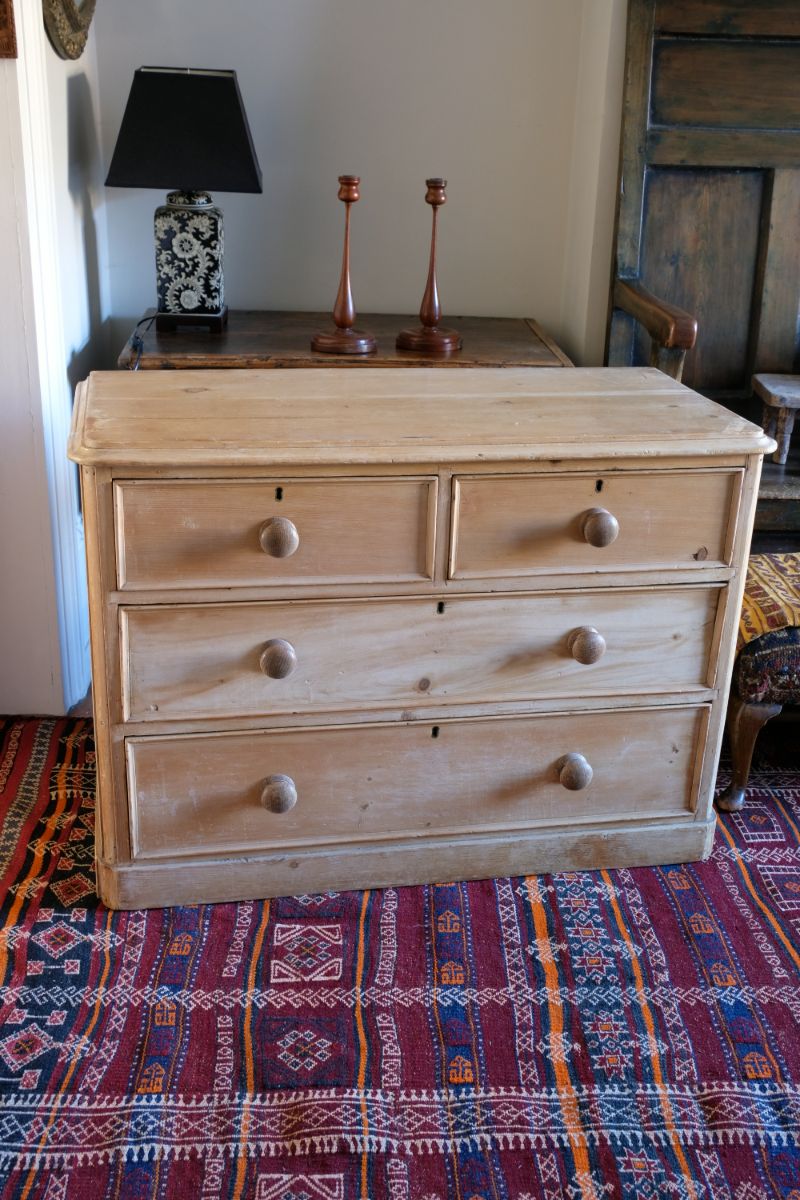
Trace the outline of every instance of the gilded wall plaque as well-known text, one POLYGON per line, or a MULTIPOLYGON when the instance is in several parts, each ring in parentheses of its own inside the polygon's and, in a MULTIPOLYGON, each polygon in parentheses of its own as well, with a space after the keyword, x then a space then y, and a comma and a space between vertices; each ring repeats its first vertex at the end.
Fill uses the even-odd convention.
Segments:
POLYGON ((13 7, 13 0, 0 0, 0 58, 14 58, 17 54, 13 7))
POLYGON ((43 0, 43 9, 45 26, 52 45, 61 58, 76 59, 83 53, 97 0, 43 0))

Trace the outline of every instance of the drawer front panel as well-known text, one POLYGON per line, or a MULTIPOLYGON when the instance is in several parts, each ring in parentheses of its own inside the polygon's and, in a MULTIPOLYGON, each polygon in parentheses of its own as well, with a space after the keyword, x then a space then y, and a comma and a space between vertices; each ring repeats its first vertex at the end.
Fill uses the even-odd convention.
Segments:
POLYGON ((707 719, 706 708, 662 708, 501 719, 383 725, 192 736, 132 738, 126 741, 134 858, 378 840, 626 819, 690 816, 695 800, 695 758, 707 719), (594 774, 582 790, 568 790, 558 776, 574 767, 561 761, 569 754, 582 755, 594 774), (272 780, 266 802, 273 803, 277 776, 289 781, 297 801, 285 812, 270 811, 262 801, 267 780, 272 780))
POLYGON ((480 703, 582 695, 653 694, 710 686, 709 660, 721 588, 715 586, 603 591, 412 600, 158 606, 122 609, 124 715, 127 720, 230 718, 244 715, 452 703, 480 703))
POLYGON ((243 481, 128 481, 115 484, 118 585, 125 589, 248 586, 282 586, 303 584, 422 580, 432 576, 437 480, 422 478, 243 481))
POLYGON ((687 567, 727 564, 730 560, 732 517, 738 506, 741 474, 740 470, 699 472, 625 472, 603 475, 537 476, 464 476, 454 480, 454 515, 449 574, 454 578, 525 576, 545 572, 618 570, 622 568, 687 567), (620 531, 611 543, 599 546, 588 543, 583 522, 594 509, 612 514, 620 531))

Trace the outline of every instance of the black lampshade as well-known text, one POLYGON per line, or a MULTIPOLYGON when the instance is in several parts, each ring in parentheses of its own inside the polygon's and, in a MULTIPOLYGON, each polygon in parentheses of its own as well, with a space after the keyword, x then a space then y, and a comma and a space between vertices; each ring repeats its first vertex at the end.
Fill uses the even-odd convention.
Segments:
POLYGON ((143 67, 136 70, 106 182, 109 186, 235 192, 262 192, 262 177, 234 71, 179 68, 143 67))

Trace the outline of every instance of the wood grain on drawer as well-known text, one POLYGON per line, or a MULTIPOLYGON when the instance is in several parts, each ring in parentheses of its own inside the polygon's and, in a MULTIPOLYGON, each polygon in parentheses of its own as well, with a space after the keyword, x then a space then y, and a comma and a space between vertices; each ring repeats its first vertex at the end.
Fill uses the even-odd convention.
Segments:
POLYGON ((450 576, 456 578, 533 575, 550 571, 570 572, 658 566, 683 568, 728 563, 741 478, 739 470, 711 470, 696 472, 665 471, 549 476, 463 476, 454 480, 450 576), (584 522, 594 510, 602 510, 595 517, 601 523, 608 512, 618 525, 618 535, 605 546, 589 544, 584 522))
POLYGON ((496 719, 261 732, 127 739, 127 752, 134 857, 204 853, 421 836, 624 819, 637 820, 690 814, 694 806, 695 759, 707 716, 706 708, 661 708, 496 719), (594 774, 583 790, 569 790, 559 781, 565 755, 582 755, 594 774), (274 777, 289 779, 297 801, 287 812, 269 811, 262 801, 268 780, 275 795, 274 777))
POLYGON ((114 487, 118 583, 121 588, 196 588, 421 580, 432 576, 437 482, 433 476, 404 478, 242 481, 119 481, 114 487), (273 546, 267 524, 274 530, 289 531, 273 546))
POLYGON ((124 715, 127 720, 226 718, 247 715, 425 704, 510 701, 541 697, 662 693, 711 686, 709 660, 721 588, 714 586, 602 590, 398 600, 151 606, 122 608, 124 715))

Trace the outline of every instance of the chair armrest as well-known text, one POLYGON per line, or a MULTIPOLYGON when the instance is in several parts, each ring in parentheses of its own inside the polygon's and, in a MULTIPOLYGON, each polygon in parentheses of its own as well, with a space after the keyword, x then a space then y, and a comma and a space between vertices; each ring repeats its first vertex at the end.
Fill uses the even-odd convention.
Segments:
POLYGON ((625 312, 641 323, 656 343, 667 349, 689 350, 694 346, 697 335, 697 319, 685 311, 661 300, 635 281, 616 278, 613 299, 614 306, 625 312))

